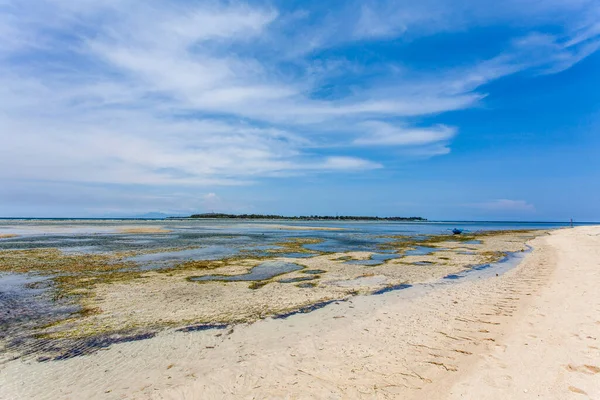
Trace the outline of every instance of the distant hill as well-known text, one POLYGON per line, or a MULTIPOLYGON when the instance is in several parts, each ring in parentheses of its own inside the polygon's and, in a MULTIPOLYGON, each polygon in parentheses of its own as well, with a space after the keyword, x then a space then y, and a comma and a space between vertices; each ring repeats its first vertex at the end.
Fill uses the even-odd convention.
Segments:
POLYGON ((243 219, 266 220, 340 220, 344 221, 348 220, 353 221, 408 221, 423 222, 428 220, 421 217, 390 217, 356 216, 320 216, 316 215, 308 216, 288 216, 274 215, 252 214, 236 214, 214 213, 205 213, 201 214, 195 214, 186 218, 201 219, 243 219))

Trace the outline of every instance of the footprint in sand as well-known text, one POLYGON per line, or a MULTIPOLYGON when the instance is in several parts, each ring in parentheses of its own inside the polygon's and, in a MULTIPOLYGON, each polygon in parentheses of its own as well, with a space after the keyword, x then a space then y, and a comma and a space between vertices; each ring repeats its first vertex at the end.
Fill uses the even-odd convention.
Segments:
POLYGON ((581 389, 578 388, 573 386, 569 386, 569 390, 572 392, 580 394, 587 395, 587 393, 581 389))
POLYGON ((589 365, 576 366, 572 364, 569 364, 565 367, 568 371, 573 372, 578 372, 591 375, 600 373, 600 367, 589 365))

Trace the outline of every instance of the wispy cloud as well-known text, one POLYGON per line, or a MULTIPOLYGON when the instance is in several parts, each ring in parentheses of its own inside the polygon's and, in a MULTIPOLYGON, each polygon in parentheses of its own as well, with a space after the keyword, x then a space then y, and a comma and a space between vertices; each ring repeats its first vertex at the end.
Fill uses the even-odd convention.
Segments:
POLYGON ((385 146, 412 146, 427 145, 440 142, 446 142, 456 135, 457 129, 443 125, 438 125, 426 128, 409 127, 395 126, 386 122, 376 121, 366 121, 360 125, 368 134, 354 140, 354 144, 360 145, 385 146))
POLYGON ((352 3, 335 11, 321 12, 317 4, 304 10, 236 2, 219 3, 173 2, 35 0, 31 2, 7 0, 0 4, 0 112, 0 179, 155 185, 237 185, 268 177, 375 169, 386 166, 367 151, 356 154, 356 147, 411 147, 425 155, 447 154, 459 128, 418 122, 427 116, 475 106, 486 96, 479 88, 495 79, 528 69, 549 74, 565 70, 599 48, 599 27, 593 20, 573 26, 563 21, 562 14, 577 15, 589 10, 592 3, 580 1, 575 4, 528 2, 535 10, 508 1, 497 13, 470 0, 450 5, 437 1, 401 4, 377 1, 352 3), (372 63, 346 59, 326 50, 362 41, 382 41, 406 35, 413 39, 446 30, 456 30, 501 20, 515 21, 528 33, 514 38, 501 53, 486 60, 449 67, 441 66, 435 73, 410 70, 393 62, 372 63), (564 25, 563 33, 538 33, 526 20, 534 14, 543 22, 557 20, 564 25), (329 150, 320 154, 320 146, 329 150))

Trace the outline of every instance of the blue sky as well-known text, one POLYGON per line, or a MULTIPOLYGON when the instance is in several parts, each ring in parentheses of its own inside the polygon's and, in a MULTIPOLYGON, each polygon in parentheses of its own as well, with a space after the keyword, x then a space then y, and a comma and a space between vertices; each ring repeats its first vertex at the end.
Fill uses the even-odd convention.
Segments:
POLYGON ((211 210, 236 213, 418 215, 433 219, 600 220, 600 3, 594 0, 420 1, 239 1, 0 0, 0 216, 101 216, 134 215, 154 211, 177 215, 211 210))

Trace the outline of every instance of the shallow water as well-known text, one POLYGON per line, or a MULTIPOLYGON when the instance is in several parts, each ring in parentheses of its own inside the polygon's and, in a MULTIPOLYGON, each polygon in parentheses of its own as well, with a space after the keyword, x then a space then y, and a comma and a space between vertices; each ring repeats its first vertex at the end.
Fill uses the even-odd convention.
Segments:
MULTIPOLYGON (((0 219, 0 234, 19 234, 19 237, 0 239, 0 250, 55 247, 70 252, 156 251, 163 249, 184 248, 200 248, 205 250, 193 250, 186 253, 155 255, 140 258, 141 262, 174 261, 188 257, 195 259, 213 259, 231 256, 242 250, 256 251, 293 238, 309 237, 322 239, 322 243, 308 244, 304 248, 320 252, 369 251, 377 253, 386 253, 378 246, 391 240, 388 236, 397 235, 413 236, 428 234, 451 234, 450 229, 456 227, 472 232, 492 230, 521 229, 546 229, 564 227, 568 224, 518 223, 431 222, 421 223, 344 221, 295 221, 289 220, 267 221, 219 220, 22 220, 0 219), (121 233, 124 228, 144 229, 149 228, 159 228, 170 232, 160 233, 121 233), (335 231, 311 230, 310 227, 343 229, 335 231), (307 230, 285 230, 285 226, 307 230)), ((290 253, 285 255, 292 258, 310 257, 314 255, 305 253, 290 253)), ((417 248, 412 254, 421 254, 417 248)))
MULTIPOLYGON (((346 264, 377 265, 390 259, 405 255, 426 255, 443 249, 423 246, 398 254, 391 250, 382 250, 380 245, 393 240, 392 235, 416 236, 427 234, 450 234, 449 229, 457 227, 471 231, 486 230, 551 228, 566 226, 559 224, 442 223, 343 222, 299 221, 217 221, 213 220, 157 221, 28 221, 0 220, 0 234, 15 233, 20 237, 0 239, 0 251, 15 249, 58 248, 66 254, 96 253, 126 251, 151 252, 126 259, 137 263, 140 269, 163 268, 189 260, 216 260, 241 254, 268 255, 268 250, 280 248, 277 244, 295 238, 319 238, 322 242, 303 246, 315 253, 293 252, 275 255, 292 258, 313 257, 321 252, 367 251, 373 253, 371 260, 351 260, 346 264), (133 226, 139 228, 162 228, 171 232, 151 234, 120 233, 120 228, 133 226), (339 231, 310 230, 310 227, 332 227, 344 229, 339 231), (307 230, 282 230, 281 225, 306 228, 307 230)), ((23 274, 0 274, 0 335, 10 335, 18 341, 26 340, 19 334, 32 333, 35 327, 65 317, 77 311, 78 307, 64 306, 51 302, 48 295, 51 284, 47 277, 33 277, 23 274)), ((293 262, 266 261, 246 273, 235 275, 210 275, 191 278, 197 281, 262 281, 291 272, 300 271, 308 275, 298 278, 282 278, 279 282, 309 289, 317 282, 315 276, 324 272, 318 269, 307 269, 293 262)), ((526 253, 515 253, 498 263, 476 266, 462 273, 446 276, 440 284, 450 284, 454 280, 477 279, 503 273, 517 264, 526 253)), ((60 357, 70 357, 84 354, 119 342, 143 339, 147 336, 132 334, 98 339, 94 342, 77 344, 72 351, 61 353, 60 357)), ((284 318, 294 314, 306 312, 326 306, 330 301, 309 306, 277 317, 284 318)), ((188 331, 211 329, 224 329, 224 325, 203 324, 182 328, 188 331)), ((376 290, 373 295, 409 288, 405 283, 376 290)), ((416 262, 424 267, 436 264, 416 262)), ((463 243, 477 245, 480 241, 470 241, 463 243)))
MULTIPOLYGON (((49 292, 53 283, 45 277, 35 276, 26 274, 6 273, 0 273, 0 338, 5 349, 10 349, 25 342, 35 340, 33 336, 34 329, 44 325, 67 317, 78 310, 78 306, 66 305, 51 300, 49 292)), ((0 348, 0 364, 6 361, 7 354, 4 354, 5 350, 0 348)))
POLYGON ((239 252, 240 248, 226 246, 224 245, 214 245, 200 248, 154 253, 141 255, 127 258, 126 260, 143 264, 173 261, 202 260, 216 260, 235 255, 239 252))
POLYGON ((494 263, 490 263, 474 266, 460 273, 448 275, 443 279, 450 280, 454 280, 459 279, 464 280, 488 278, 503 274, 509 270, 516 267, 532 249, 529 245, 526 251, 510 252, 500 260, 494 263))
POLYGON ((400 257, 400 255, 387 253, 388 254, 383 254, 373 253, 370 259, 364 260, 350 260, 345 262, 345 264, 371 266, 380 265, 384 263, 388 260, 398 258, 400 257))
POLYGON ((443 249, 433 247, 421 246, 416 246, 416 248, 414 249, 408 250, 403 253, 404 255, 409 256, 422 256, 427 255, 443 250, 443 249))

